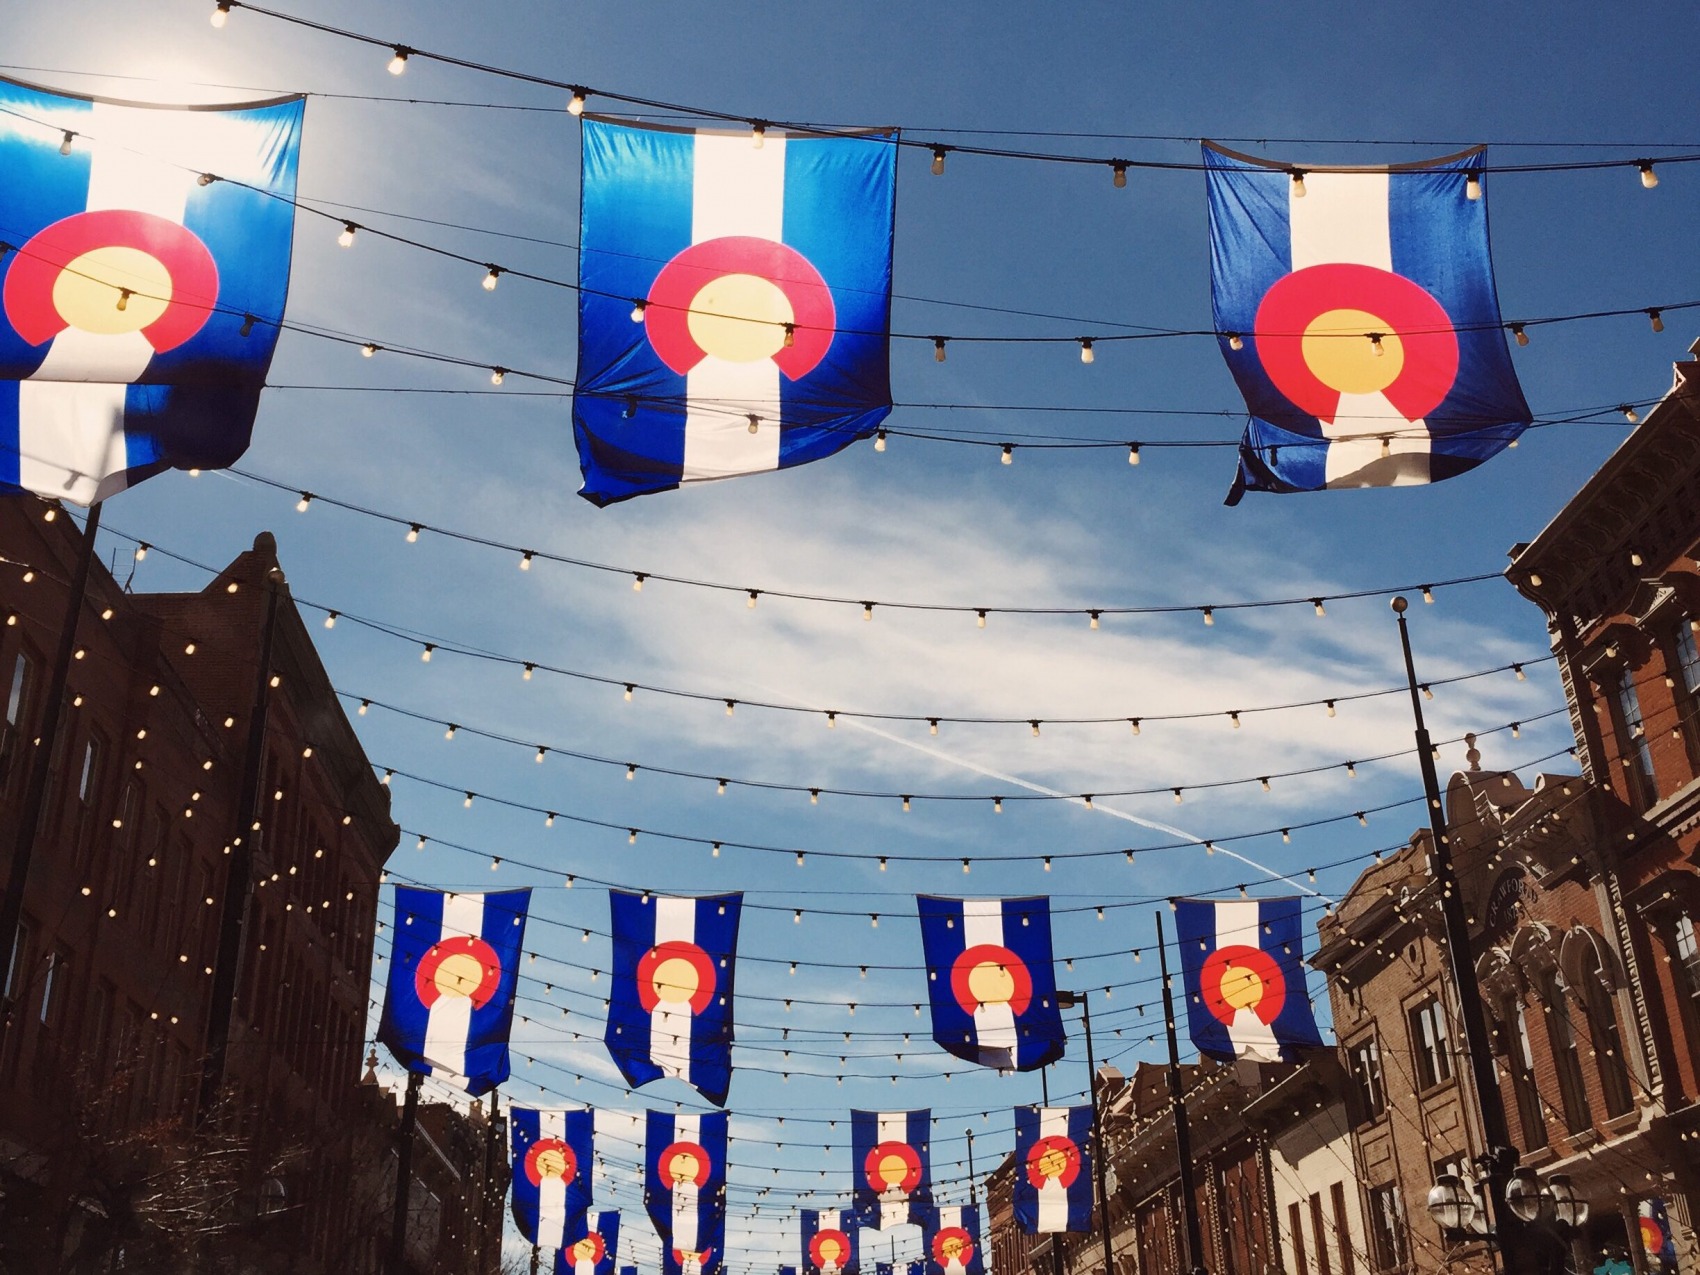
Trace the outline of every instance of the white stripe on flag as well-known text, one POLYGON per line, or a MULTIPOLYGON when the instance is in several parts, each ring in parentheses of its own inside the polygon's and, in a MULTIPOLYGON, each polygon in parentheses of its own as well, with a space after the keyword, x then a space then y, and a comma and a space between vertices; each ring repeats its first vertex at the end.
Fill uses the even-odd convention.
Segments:
MULTIPOLYGON (((738 363, 710 354, 687 374, 687 404, 682 482, 707 480, 778 468, 780 437, 780 371, 771 358, 738 363), (749 415, 760 417, 756 434, 749 433, 749 415)), ((786 141, 784 135, 770 131, 759 150, 748 136, 700 132, 694 137, 692 243, 730 236, 750 236, 782 242, 786 141)))
MULTIPOLYGON (((422 1056, 436 1070, 448 1073, 452 1077, 464 1078, 466 1073, 466 1055, 473 1005, 469 996, 439 995, 428 1011, 422 1056)), ((482 937, 484 898, 482 894, 444 895, 441 937, 482 937)))
MULTIPOLYGON (((100 334, 69 327, 54 340, 39 368, 20 385, 18 417, 20 486, 86 504, 125 488, 122 471, 128 466, 124 427, 125 389, 146 370, 155 352, 140 332, 100 334)), ((156 148, 163 111, 129 108, 97 102, 92 106, 87 133, 97 140, 92 145, 86 210, 136 209, 182 224, 194 173, 144 156, 156 148)))
MULTIPOLYGON (((1050 1233, 1066 1231, 1068 1226, 1068 1191, 1059 1177, 1044 1178, 1038 1190, 1037 1232, 1050 1233)), ((1068 1108, 1039 1108, 1039 1137, 1068 1137, 1068 1108)))
MULTIPOLYGON (((566 1244, 565 1228, 567 1219, 566 1200, 567 1180, 563 1177, 543 1176, 538 1185, 538 1244, 544 1247, 560 1248, 566 1244)), ((544 1110, 538 1112, 539 1124, 539 1140, 552 1139, 565 1142, 564 1112, 544 1110)))
MULTIPOLYGON (((699 1189, 694 1180, 687 1180, 676 1185, 672 1192, 672 1244, 674 1248, 689 1251, 697 1250, 699 1246, 699 1220, 698 1211, 699 1189)), ((674 1116, 674 1140, 700 1145, 700 1117, 683 1114, 674 1116)))
MULTIPOLYGON (((1013 1066, 1017 1040, 1013 1009, 1007 1004, 979 1004, 974 1013, 976 1039, 981 1064, 1000 1068, 1013 1066)), ((995 899, 962 900, 965 949, 980 945, 1005 946, 1003 903, 995 899)))
MULTIPOLYGON (((907 1222, 907 1203, 909 1196, 898 1183, 880 1190, 880 1230, 907 1222)), ((908 1144, 908 1121, 906 1112, 882 1112, 877 1115, 876 1143, 889 1141, 908 1144)))
MULTIPOLYGON (((663 1000, 657 1002, 651 1013, 650 1044, 650 1059, 669 1076, 689 1081, 692 1038, 692 1015, 689 1004, 678 1005, 663 1000)), ((652 901, 655 911, 655 941, 657 945, 670 941, 695 943, 694 927, 697 902, 692 899, 655 896, 652 901)))
MULTIPOLYGON (((1360 264, 1392 273, 1389 173, 1307 173, 1305 197, 1288 197, 1292 270, 1333 263, 1360 264)), ((1328 486, 1405 485, 1428 483, 1430 442, 1422 421, 1408 421, 1382 393, 1342 394, 1334 420, 1320 422, 1324 435, 1331 440, 1326 456, 1325 477, 1328 486), (1387 436, 1388 458, 1381 457, 1383 429, 1387 436)), ((1328 339, 1351 340, 1350 335, 1328 339)))
MULTIPOLYGON (((1261 948, 1259 906, 1256 900, 1216 901, 1215 908, 1216 944, 1218 948, 1234 945, 1261 948)), ((1236 1010, 1227 1031, 1239 1058, 1252 1061, 1280 1062, 1280 1049, 1273 1030, 1260 1019, 1252 1007, 1236 1010)), ((1295 989, 1287 989, 1287 995, 1295 995, 1295 989)), ((1302 987, 1296 994, 1303 994, 1302 987)))

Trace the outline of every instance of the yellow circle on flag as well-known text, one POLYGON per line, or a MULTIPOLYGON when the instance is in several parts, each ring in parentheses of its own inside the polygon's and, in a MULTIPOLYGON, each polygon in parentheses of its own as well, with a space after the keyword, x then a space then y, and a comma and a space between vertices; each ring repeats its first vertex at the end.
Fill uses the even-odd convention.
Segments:
POLYGON ((1302 341, 1302 357, 1314 375, 1325 385, 1343 394, 1369 394, 1383 391, 1397 380, 1405 364, 1403 345, 1398 335, 1389 331, 1387 322, 1379 316, 1359 309, 1341 308, 1320 313, 1307 325, 1302 341), (1371 332, 1380 334, 1380 353, 1367 337, 1371 332))
POLYGON ((445 955, 433 973, 433 982, 440 995, 468 998, 480 987, 484 977, 484 969, 478 958, 469 952, 461 951, 445 955))
POLYGON ((784 347, 785 325, 794 321, 794 309, 783 291, 773 281, 748 273, 723 274, 702 287, 692 300, 688 319, 689 333, 703 352, 733 362, 754 362, 771 357, 784 347))
POLYGON ((52 291, 53 304, 62 318, 73 327, 96 334, 118 334, 139 331, 155 322, 169 307, 172 294, 172 278, 164 263, 147 251, 120 245, 107 245, 82 254, 67 264, 55 280, 52 291))

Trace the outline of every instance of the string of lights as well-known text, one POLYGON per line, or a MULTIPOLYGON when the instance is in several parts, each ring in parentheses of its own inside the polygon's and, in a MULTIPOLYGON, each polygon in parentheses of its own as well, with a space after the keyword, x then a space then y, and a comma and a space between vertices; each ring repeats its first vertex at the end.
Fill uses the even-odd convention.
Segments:
MULTIPOLYGON (((628 782, 649 774, 712 783, 728 791, 737 788, 808 796, 814 805, 824 796, 891 801, 932 802, 983 802, 993 800, 993 793, 931 792, 839 788, 824 784, 803 784, 737 777, 622 760, 522 738, 449 720, 338 689, 336 695, 358 705, 356 716, 377 709, 442 729, 446 743, 463 734, 534 752, 534 760, 540 765, 551 755, 624 770, 628 782)), ((1415 756, 1414 748, 1281 771, 1179 785, 1184 793, 1256 785, 1271 792, 1273 782, 1343 771, 1355 779, 1358 767, 1415 756)), ((1160 795, 1174 792, 1176 784, 1162 783, 1140 788, 1105 789, 1094 793, 1064 794, 1029 792, 1002 797, 1007 802, 1055 802, 1086 803, 1102 798, 1160 795)), ((1567 712, 1562 705, 1502 726, 1473 732, 1477 737, 1507 731, 1520 738, 1521 728, 1567 712)), ((1437 748, 1464 742, 1464 735, 1435 741, 1437 748)))
MULTIPOLYGON (((579 283, 489 261, 351 219, 335 208, 322 208, 255 185, 209 172, 197 174, 203 184, 226 181, 268 199, 288 204, 298 212, 341 225, 336 239, 343 248, 353 248, 360 233, 479 269, 482 289, 494 293, 502 277, 512 277, 573 292, 631 304, 633 321, 642 322, 648 307, 656 302, 582 287, 579 283)), ((951 334, 889 330, 874 332, 845 328, 836 331, 932 345, 936 362, 945 362, 949 343, 1078 346, 1082 363, 1093 363, 1095 347, 1112 343, 1183 337, 1210 337, 1233 348, 1243 343, 1244 334, 1208 328, 1139 327, 1135 330, 1101 331, 1072 336, 1050 335, 951 334)), ((1647 317, 1655 332, 1663 329, 1663 315, 1700 307, 1700 299, 1656 305, 1574 312, 1505 322, 1451 325, 1446 332, 1504 329, 1521 345, 1529 344, 1528 328, 1546 325, 1636 315, 1647 317)), ((109 144, 90 134, 64 128, 11 108, 0 108, 0 112, 65 139, 64 146, 74 146, 79 139, 85 144, 109 144)), ((1337 329, 1314 328, 1307 332, 1287 335, 1379 342, 1382 334, 1353 328, 1337 329)), ((489 366, 492 379, 498 386, 511 374, 542 380, 557 379, 512 368, 444 357, 440 361, 466 366, 489 366)), ((264 324, 284 330, 323 335, 310 327, 283 321, 279 316, 243 315, 247 327, 264 324)), ((685 313, 730 321, 771 325, 773 321, 698 310, 688 305, 665 307, 685 313)), ((358 344, 370 356, 384 350, 406 354, 403 348, 343 337, 345 343, 358 344)), ((1651 161, 1585 161, 1577 167, 1607 167, 1622 163, 1645 165, 1643 179, 1651 175, 1651 161)), ((1700 155, 1662 158, 1663 163, 1700 161, 1700 155)), ((1293 170, 1295 181, 1301 181, 1304 171, 1328 171, 1314 165, 1306 170, 1293 170)), ((1404 330, 1406 336, 1419 335, 1431 330, 1414 327, 1404 330)), ((1517 171, 1551 171, 1537 166, 1524 166, 1517 171)), ((130 296, 151 297, 147 292, 130 289, 130 296)), ((173 163, 169 166, 191 173, 187 166, 173 163)), ((799 325, 787 322, 782 325, 795 332, 799 325)), ((236 313, 214 305, 214 312, 236 313)))
MULTIPOLYGON (((1404 693, 1404 686, 1345 692, 1321 698, 1237 708, 1137 715, 1091 716, 996 716, 953 714, 946 712, 886 713, 863 710, 814 707, 795 703, 745 698, 687 689, 666 687, 620 676, 586 672, 441 639, 432 640, 381 621, 306 598, 293 597, 298 608, 322 613, 329 628, 343 621, 417 647, 423 663, 442 653, 518 669, 527 681, 538 671, 621 690, 628 703, 639 693, 724 705, 726 716, 733 716, 738 707, 819 717, 831 724, 839 719, 924 724, 935 736, 942 725, 1018 725, 1040 734, 1043 725, 1125 725, 1137 736, 1146 724, 1219 718, 1228 723, 1258 714, 1322 708, 1328 717, 1337 717, 1339 705, 1404 693)), ((104 523, 102 530, 134 545, 138 562, 152 551, 217 577, 220 570, 104 523)), ((1426 688, 1509 672, 1527 681, 1527 669, 1555 658, 1547 654, 1481 671, 1423 683, 1426 688)), ((1324 598, 1306 599, 1319 618, 1327 615, 1324 598)), ((864 620, 872 620, 876 602, 860 602, 864 620)), ((648 573, 633 573, 633 590, 641 592, 648 573)), ((418 539, 410 527, 409 539, 418 539)))
MULTIPOLYGON (((392 75, 402 75, 413 58, 570 94, 566 108, 572 116, 582 116, 591 97, 649 111, 661 110, 688 117, 747 126, 757 138, 770 129, 835 136, 863 136, 862 131, 805 122, 753 117, 706 107, 676 103, 568 82, 441 52, 432 51, 237 0, 216 0, 212 23, 222 29, 231 10, 240 9, 278 21, 391 52, 388 68, 392 75)), ((880 141, 931 153, 933 174, 943 175, 946 156, 951 153, 1110 169, 1115 187, 1125 187, 1127 170, 1200 171, 1204 166, 1197 161, 1143 160, 1016 149, 959 143, 948 145, 901 136, 903 130, 894 126, 880 141)), ((1533 173, 1631 167, 1640 173, 1642 184, 1649 189, 1658 184, 1653 159, 1638 158, 1480 166, 1477 173, 1533 173)), ((1700 155, 1659 156, 1660 164, 1694 162, 1700 155)), ((1291 169, 1297 177, 1309 172, 1335 171, 1327 165, 1291 169)), ((957 136, 966 135, 967 130, 948 130, 957 136)), ((1189 141, 1193 138, 1163 138, 1189 141)))

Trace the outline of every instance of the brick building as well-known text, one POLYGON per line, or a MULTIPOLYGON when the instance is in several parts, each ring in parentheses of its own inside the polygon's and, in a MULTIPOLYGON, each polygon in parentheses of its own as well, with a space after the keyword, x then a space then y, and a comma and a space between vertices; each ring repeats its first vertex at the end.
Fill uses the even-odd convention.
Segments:
POLYGON ((1607 943, 1599 956, 1617 990, 1637 1105, 1644 1108, 1642 1135, 1630 1164, 1647 1194, 1666 1193, 1683 1270, 1700 1269, 1694 1226, 1700 1195, 1700 826, 1700 447, 1700 362, 1676 364, 1673 389, 1533 542, 1513 548, 1509 580, 1544 612, 1570 709, 1581 767, 1591 798, 1600 907, 1607 943))
MULTIPOLYGON (((264 533, 199 593, 132 594, 96 562, 91 576, 18 935, 3 985, 9 1024, 0 1044, 0 1257, 8 1271, 101 1269, 121 1247, 131 1260, 209 1250, 247 1270, 350 1270, 372 1219, 357 1216, 349 1184, 369 1149, 370 1106, 359 1085, 381 866, 399 837, 388 806, 287 592, 277 609, 260 815, 253 835, 254 871, 222 1099, 196 1122, 222 903, 257 675, 267 575, 277 564, 273 538, 264 533)), ((7 706, 0 732, 0 860, 8 862, 80 534, 64 513, 27 497, 0 501, 0 670, 7 706)))

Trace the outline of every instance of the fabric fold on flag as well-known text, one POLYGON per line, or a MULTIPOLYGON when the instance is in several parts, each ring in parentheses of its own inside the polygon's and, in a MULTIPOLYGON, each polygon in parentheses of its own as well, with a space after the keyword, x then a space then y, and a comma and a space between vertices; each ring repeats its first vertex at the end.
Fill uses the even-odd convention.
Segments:
POLYGON ((569 1243, 556 1251, 554 1266, 555 1275, 614 1275, 620 1227, 620 1213, 616 1211, 602 1211, 597 1216, 595 1228, 588 1227, 583 1219, 569 1235, 569 1243))
POLYGON ((644 1193, 646 1208, 661 1240, 664 1275, 712 1275, 722 1267, 725 1238, 725 1193, 728 1139, 728 1115, 724 1112, 677 1114, 652 1110, 647 1113, 645 1145, 646 1175, 644 1193))
POLYGON ((923 1247, 925 1255, 925 1275, 984 1275, 984 1264, 980 1246, 979 1214, 978 1205, 938 1206, 923 1223, 923 1247))
POLYGON ((801 1234, 802 1264, 805 1275, 859 1275, 858 1237, 855 1214, 852 1210, 830 1211, 804 1209, 799 1212, 801 1234))
POLYGON ((890 1112, 852 1110, 852 1162, 855 1172, 852 1200, 855 1218, 861 1225, 881 1230, 911 1222, 920 1222, 933 1203, 930 1167, 930 1109, 890 1112))
POLYGON ((635 1088, 665 1076, 691 1083, 709 1102, 725 1105, 732 1069, 734 975, 742 894, 684 898, 610 890, 613 975, 605 1033, 607 1049, 629 1084, 635 1088))
POLYGON ((508 1048, 518 970, 530 897, 530 889, 488 893, 446 893, 413 887, 396 886, 392 952, 378 1038, 408 1071, 438 1076, 479 1096, 505 1081, 510 1073, 508 1048))
POLYGON ((0 493, 22 490, 87 505, 170 468, 217 468, 233 464, 246 450, 281 324, 289 278, 303 99, 300 95, 224 107, 156 106, 62 93, 0 78, 0 219, 5 242, 0 258, 0 493))
POLYGON ((1247 490, 1279 492, 1418 484, 1453 478, 1512 444, 1532 419, 1512 365, 1494 283, 1481 175, 1486 153, 1480 148, 1432 161, 1378 168, 1304 169, 1204 144, 1208 195, 1214 319, 1223 354, 1251 414, 1240 450, 1240 468, 1226 503, 1236 505, 1247 490))
POLYGON ((1012 1211, 1019 1226, 1028 1234, 1090 1231, 1094 1196, 1090 1151, 1092 1108, 1088 1105, 1060 1108, 1021 1106, 1014 1111, 1016 1137, 1012 1211))
POLYGON ((934 1041, 954 1055, 983 1066, 1026 1071, 1042 1067, 1062 1056, 1067 1042, 1056 996, 1048 898, 1034 897, 1005 900, 966 900, 920 895, 917 899, 929 985, 934 1041))
POLYGON ((1303 962, 1302 899, 1286 898, 1218 900, 1178 899, 1174 909, 1192 1042, 1201 1053, 1217 1059, 1268 1062, 1295 1061, 1301 1049, 1322 1047, 1307 990, 1303 962))
POLYGON ((573 417, 586 498, 599 506, 688 483, 767 471, 819 460, 871 434, 890 411, 889 338, 897 134, 879 130, 824 135, 768 129, 755 146, 749 133, 648 126, 586 115, 582 131, 579 346, 573 417))
POLYGON ((510 1109, 509 1122, 512 1148, 511 1205, 517 1228, 531 1244, 561 1250, 580 1238, 585 1228, 585 1216, 592 1197, 592 1168, 594 1156, 594 1114, 590 1111, 542 1110, 516 1106, 510 1109))

